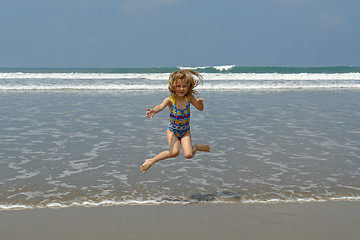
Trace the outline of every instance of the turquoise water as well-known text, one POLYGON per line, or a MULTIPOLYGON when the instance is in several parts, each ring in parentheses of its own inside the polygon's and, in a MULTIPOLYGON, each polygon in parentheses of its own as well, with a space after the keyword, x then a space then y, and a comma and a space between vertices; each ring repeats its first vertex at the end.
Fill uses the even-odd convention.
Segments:
POLYGON ((195 67, 191 66, 187 67, 164 67, 142 68, 0 68, 0 72, 19 72, 42 73, 76 72, 85 73, 167 73, 172 72, 178 70, 182 68, 190 68, 202 73, 349 73, 360 72, 360 67, 354 66, 340 66, 318 67, 277 67, 255 66, 246 66, 227 65, 223 66, 209 66, 195 67))

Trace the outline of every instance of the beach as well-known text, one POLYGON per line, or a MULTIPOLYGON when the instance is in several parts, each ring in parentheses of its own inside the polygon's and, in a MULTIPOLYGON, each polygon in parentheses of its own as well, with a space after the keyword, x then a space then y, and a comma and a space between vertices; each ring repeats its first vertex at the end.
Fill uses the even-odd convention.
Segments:
POLYGON ((360 202, 338 202, 294 203, 260 204, 213 204, 165 205, 138 205, 99 207, 76 207, 61 209, 46 209, 11 211, 0 211, 0 225, 1 239, 12 240, 24 239, 33 240, 64 239, 84 240, 113 239, 146 239, 150 240, 173 239, 203 240, 210 239, 283 240, 287 239, 298 240, 337 240, 341 239, 352 240, 357 240, 360 233, 360 202))

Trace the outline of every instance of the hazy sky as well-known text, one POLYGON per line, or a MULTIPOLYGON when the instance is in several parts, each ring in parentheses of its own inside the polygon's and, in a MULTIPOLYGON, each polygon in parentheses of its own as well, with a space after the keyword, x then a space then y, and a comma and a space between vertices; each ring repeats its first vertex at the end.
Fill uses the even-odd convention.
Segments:
POLYGON ((360 0, 174 0, 0 0, 0 67, 136 67, 224 65, 231 64, 247 66, 323 66, 346 65, 360 66, 360 0))

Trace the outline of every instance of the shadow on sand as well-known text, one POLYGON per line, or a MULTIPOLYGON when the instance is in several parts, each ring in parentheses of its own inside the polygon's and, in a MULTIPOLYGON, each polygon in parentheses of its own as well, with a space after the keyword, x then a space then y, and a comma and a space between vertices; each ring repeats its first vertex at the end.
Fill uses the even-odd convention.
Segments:
POLYGON ((222 191, 224 192, 206 193, 201 193, 193 194, 191 195, 191 199, 196 202, 199 202, 204 201, 208 202, 220 200, 231 200, 229 201, 233 200, 237 201, 241 200, 239 193, 230 191, 222 191))

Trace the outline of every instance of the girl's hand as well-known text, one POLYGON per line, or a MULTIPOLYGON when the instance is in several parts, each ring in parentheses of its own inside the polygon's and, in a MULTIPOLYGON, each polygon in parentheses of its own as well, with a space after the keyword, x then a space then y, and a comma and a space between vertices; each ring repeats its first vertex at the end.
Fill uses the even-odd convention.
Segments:
POLYGON ((196 99, 196 97, 192 95, 191 94, 189 98, 190 100, 191 101, 195 99, 197 103, 202 103, 204 100, 204 98, 200 98, 196 99))
POLYGON ((152 119, 152 118, 155 114, 155 113, 154 109, 152 109, 146 108, 147 112, 146 111, 146 116, 151 119, 152 119))
POLYGON ((166 97, 168 98, 165 98, 161 104, 155 106, 153 109, 147 108, 145 109, 147 110, 146 115, 147 117, 152 119, 154 115, 160 112, 167 106, 169 106, 170 107, 172 102, 170 97, 166 97))

